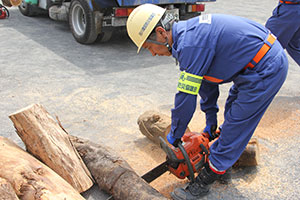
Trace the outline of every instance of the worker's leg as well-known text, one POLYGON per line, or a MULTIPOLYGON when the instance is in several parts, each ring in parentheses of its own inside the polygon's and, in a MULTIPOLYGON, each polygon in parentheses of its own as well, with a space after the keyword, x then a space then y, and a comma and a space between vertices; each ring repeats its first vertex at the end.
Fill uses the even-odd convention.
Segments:
POLYGON ((297 32, 296 32, 290 41, 286 49, 289 54, 295 61, 300 67, 300 26, 297 32))
POLYGON ((225 115, 225 119, 222 128, 222 132, 218 140, 214 142, 210 148, 210 156, 209 158, 214 167, 220 171, 225 170, 232 166, 241 155, 253 134, 258 124, 267 108, 282 85, 286 77, 288 62, 286 56, 282 53, 281 55, 277 55, 272 62, 265 63, 263 66, 257 66, 253 69, 248 69, 237 77, 234 81, 238 91, 236 99, 232 102, 225 115))
MULTIPOLYGON (((226 101, 224 113, 224 117, 225 117, 227 112, 231 109, 232 103, 236 100, 238 93, 237 87, 234 83, 230 88, 228 97, 226 101)), ((232 167, 231 167, 226 170, 225 174, 219 176, 217 180, 221 183, 224 184, 229 184, 227 183, 231 182, 231 175, 232 167)), ((219 129, 221 132, 222 135, 222 126, 224 125, 220 125, 219 129)))

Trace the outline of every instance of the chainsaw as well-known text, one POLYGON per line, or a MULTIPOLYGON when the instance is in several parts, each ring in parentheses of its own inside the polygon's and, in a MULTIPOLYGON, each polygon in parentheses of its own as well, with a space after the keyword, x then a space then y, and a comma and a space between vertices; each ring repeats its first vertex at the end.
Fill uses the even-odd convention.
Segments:
MULTIPOLYGON (((177 177, 181 179, 188 178, 192 183, 195 180, 194 175, 195 172, 199 172, 207 161, 209 152, 208 153, 209 145, 209 137, 206 133, 186 132, 182 138, 183 144, 179 143, 177 148, 173 147, 169 147, 165 140, 160 136, 159 138, 161 147, 167 155, 166 161, 162 163, 145 174, 141 177, 148 183, 150 183, 157 178, 166 172, 169 171, 177 177)), ((111 196, 106 200, 113 200, 113 196, 111 196)))
POLYGON ((7 8, 1 4, 0 5, 0 19, 4 19, 9 17, 9 12, 7 8))
POLYGON ((159 137, 161 147, 167 155, 166 161, 162 163, 145 174, 142 177, 148 184, 163 174, 167 171, 171 172, 173 174, 180 179, 188 178, 192 183, 195 180, 194 175, 195 172, 199 172, 204 165, 207 161, 209 152, 208 153, 209 145, 209 140, 206 134, 202 134, 193 132, 189 132, 184 134, 182 138, 183 143, 179 143, 177 148, 172 146, 170 147, 162 137, 159 137))

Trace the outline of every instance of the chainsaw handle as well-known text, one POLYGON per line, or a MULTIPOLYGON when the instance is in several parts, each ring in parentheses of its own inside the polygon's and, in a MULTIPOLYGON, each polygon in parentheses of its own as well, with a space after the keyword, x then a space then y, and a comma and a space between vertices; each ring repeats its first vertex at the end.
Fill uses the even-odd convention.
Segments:
POLYGON ((177 158, 177 157, 173 151, 167 144, 165 140, 160 136, 159 135, 160 145, 163 150, 167 155, 168 159, 172 162, 177 163, 184 161, 182 160, 177 158))
POLYGON ((200 144, 200 146, 202 150, 200 153, 203 154, 204 152, 204 154, 201 159, 201 161, 197 164, 199 165, 195 166, 197 171, 199 172, 198 170, 202 169, 205 164, 206 161, 205 156, 206 155, 208 155, 209 154, 207 148, 202 144, 200 144))
POLYGON ((202 153, 205 152, 205 154, 209 154, 207 149, 206 148, 203 144, 200 144, 201 150, 202 148, 202 153))
POLYGON ((187 164, 189 172, 189 177, 192 183, 193 183, 195 179, 194 176, 194 172, 193 167, 190 161, 190 159, 186 151, 181 143, 179 143, 178 146, 182 153, 184 157, 185 161, 186 165, 187 164))

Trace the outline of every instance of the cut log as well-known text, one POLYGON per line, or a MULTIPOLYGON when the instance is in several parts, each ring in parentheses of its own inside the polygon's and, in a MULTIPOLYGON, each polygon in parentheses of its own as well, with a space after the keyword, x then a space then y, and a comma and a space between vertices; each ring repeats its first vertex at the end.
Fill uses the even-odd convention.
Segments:
POLYGON ((259 148, 258 141, 256 137, 252 137, 248 143, 248 144, 240 157, 237 161, 233 166, 234 167, 246 167, 257 166, 259 163, 259 148))
MULTIPOLYGON (((140 130, 143 135, 144 135, 154 143, 159 145, 160 141, 159 140, 159 136, 160 136, 166 140, 166 137, 169 132, 171 128, 171 118, 168 116, 164 114, 160 113, 156 111, 150 110, 151 111, 147 111, 140 116, 137 121, 140 130)), ((187 127, 186 132, 190 132, 190 131, 189 127, 188 129, 187 127)))
POLYGON ((93 184, 93 180, 90 173, 76 150, 70 141, 68 135, 58 124, 42 106, 38 104, 34 104, 12 114, 8 117, 12 120, 16 129, 17 133, 25 144, 27 151, 43 162, 52 169, 69 183, 80 193, 89 189, 93 184))
MULTIPOLYGON (((157 111, 150 110, 145 112, 139 117, 137 122, 139 126, 140 132, 156 144, 159 144, 159 136, 162 136, 166 141, 166 135, 169 133, 171 125, 171 118, 168 116, 157 111)), ((259 159, 259 147, 258 140, 254 137, 253 137, 248 144, 246 148, 239 159, 238 160, 233 166, 233 167, 237 167, 254 166, 258 165, 259 159)), ((186 132, 191 130, 187 128, 186 132)))
POLYGON ((28 153, 22 149, 14 143, 6 138, 0 136, 0 177, 4 178, 10 183, 18 197, 22 200, 84 200, 84 198, 68 183, 61 177, 48 167, 28 153))
POLYGON ((118 154, 111 149, 101 144, 96 144, 88 140, 79 138, 78 137, 70 136, 72 142, 81 156, 93 176, 101 189, 112 195, 115 200, 122 200, 126 199, 135 200, 162 200, 166 198, 153 188, 134 172, 134 171, 125 160, 121 158, 118 154))
POLYGON ((0 178, 0 200, 19 200, 19 199, 16 194, 12 186, 11 185, 6 179, 0 178))

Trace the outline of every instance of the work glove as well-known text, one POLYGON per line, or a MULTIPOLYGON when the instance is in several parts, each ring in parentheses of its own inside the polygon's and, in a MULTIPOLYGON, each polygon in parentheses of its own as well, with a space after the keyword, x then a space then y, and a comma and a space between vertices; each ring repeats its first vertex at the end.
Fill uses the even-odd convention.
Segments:
POLYGON ((175 147, 178 147, 178 144, 182 142, 181 139, 182 138, 175 138, 171 135, 174 135, 170 132, 172 131, 170 131, 167 136, 167 141, 175 147))
POLYGON ((206 125, 206 126, 203 132, 207 134, 209 137, 209 141, 211 141, 218 137, 219 137, 220 133, 219 131, 216 131, 217 127, 217 125, 206 125))

